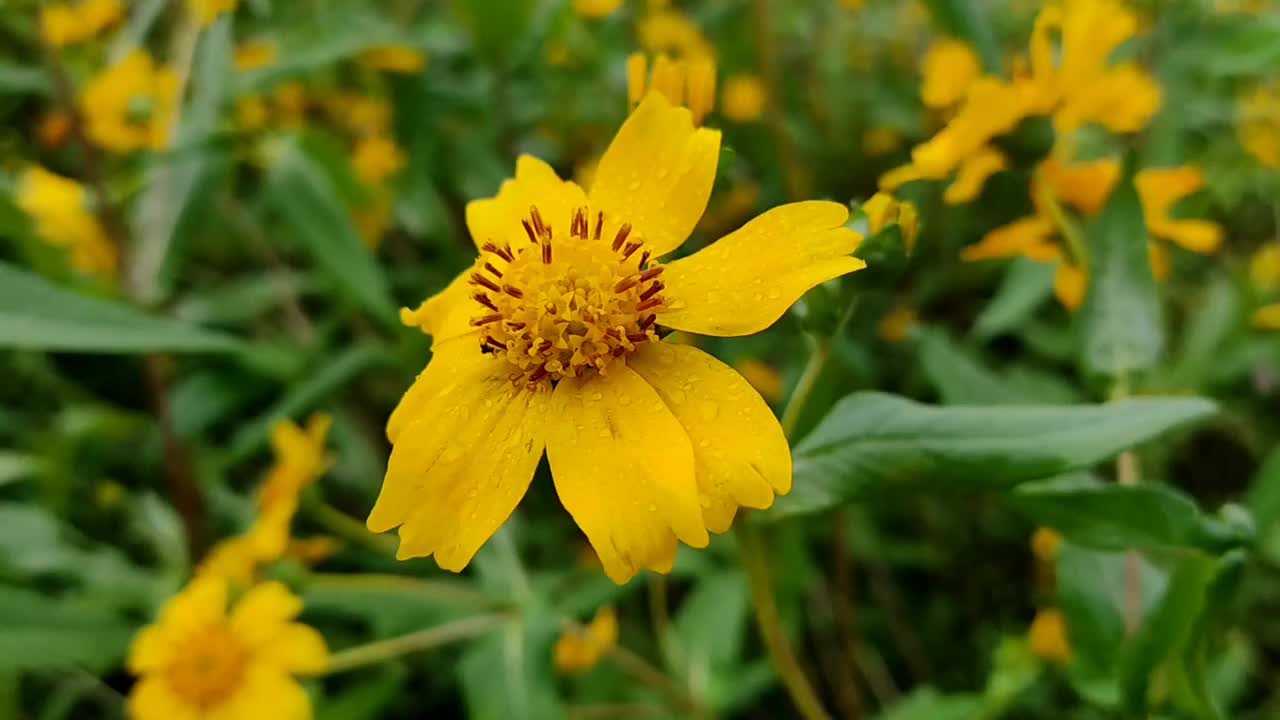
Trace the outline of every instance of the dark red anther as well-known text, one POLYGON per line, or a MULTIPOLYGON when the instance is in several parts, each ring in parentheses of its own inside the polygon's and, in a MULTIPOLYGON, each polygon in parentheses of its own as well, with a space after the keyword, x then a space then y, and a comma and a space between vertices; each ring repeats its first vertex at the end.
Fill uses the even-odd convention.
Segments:
POLYGON ((508 284, 504 284, 500 290, 512 297, 519 299, 523 297, 523 293, 520 289, 508 284))
POLYGON ((509 249, 500 248, 492 241, 488 241, 482 246, 482 250, 496 255, 505 261, 510 262, 514 260, 514 256, 511 254, 509 249))
POLYGON ((656 314, 648 314, 639 324, 640 329, 646 329, 653 325, 656 321, 656 314))
POLYGON ((596 222, 593 236, 595 240, 600 240, 602 235, 603 225, 603 212, 598 211, 597 214, 596 222))
POLYGON ((486 262, 484 268, 498 278, 503 278, 503 273, 490 263, 486 262))
POLYGON ((529 383, 535 383, 540 381, 550 374, 545 365, 541 366, 529 376, 529 383))
POLYGON ((629 275, 616 283, 613 289, 617 293, 622 293, 638 284, 641 280, 639 276, 633 275, 629 275))
POLYGON ((492 323, 502 319, 503 316, 499 313, 492 314, 472 319, 469 324, 477 327, 492 323))
POLYGON ((626 241, 631 231, 631 225, 628 222, 620 227, 611 246, 612 250, 616 251, 620 249, 626 241))
POLYGON ((506 323, 507 330, 516 331, 523 329, 525 326, 526 328, 526 323, 519 321, 510 321, 506 323))
POLYGON ((542 260, 543 264, 551 264, 552 260, 552 248, 549 235, 547 241, 543 243, 541 247, 542 253, 542 260))
POLYGON ((504 350, 507 350, 507 346, 504 342, 499 341, 491 336, 486 336, 484 342, 488 345, 492 347, 504 350))
POLYGON ((636 344, 646 342, 650 339, 648 335, 643 333, 631 333, 626 336, 631 343, 636 344))
POLYGON ((629 243, 623 250, 622 257, 625 261, 626 260, 639 249, 643 246, 642 242, 637 241, 629 243))
POLYGON ((531 242, 535 244, 539 242, 537 235, 534 229, 527 220, 521 220, 522 225, 531 242))
POLYGON ((641 302, 648 300, 662 290, 665 286, 659 281, 655 282, 649 287, 638 297, 641 302))
POLYGON ((470 279, 472 283, 483 286, 494 291, 500 291, 501 289, 498 285, 488 278, 477 272, 473 272, 470 279))
POLYGON ((638 312, 646 310, 660 306, 662 303, 662 297, 652 297, 641 302, 636 306, 635 311, 638 312))
POLYGON ((488 308, 496 312, 500 309, 491 301, 485 293, 477 293, 472 296, 473 299, 488 308))
POLYGON ((638 264, 638 269, 645 269, 651 257, 651 254, 649 250, 645 250, 642 254, 640 260, 638 264))
POLYGON ((639 277, 639 282, 646 282, 658 276, 665 270, 665 266, 661 266, 645 270, 639 277))
POLYGON ((530 206, 530 216, 532 220, 534 229, 539 237, 545 235, 546 226, 536 206, 530 206))

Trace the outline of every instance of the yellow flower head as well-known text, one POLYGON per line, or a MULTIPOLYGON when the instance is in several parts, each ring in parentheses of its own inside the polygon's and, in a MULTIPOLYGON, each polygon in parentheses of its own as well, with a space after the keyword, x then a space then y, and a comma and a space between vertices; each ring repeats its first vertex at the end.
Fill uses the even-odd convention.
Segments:
POLYGON ((1037 612, 1028 630, 1028 643, 1033 655, 1046 662, 1058 664, 1066 663, 1070 659, 1071 650, 1068 638, 1065 617, 1061 611, 1055 608, 1048 608, 1037 612))
POLYGON ((1038 562, 1044 565, 1052 565, 1055 561, 1062 538, 1058 532, 1050 528, 1040 527, 1033 533, 1030 544, 1033 555, 1038 562))
POLYGON ((596 20, 605 18, 617 11, 622 5, 622 0, 573 0, 572 6, 575 13, 579 16, 587 19, 596 20))
POLYGON ((16 205, 33 219, 36 233, 45 242, 70 252, 72 266, 82 273, 110 276, 114 276, 118 269, 118 251, 91 210, 89 193, 80 183, 38 167, 30 167, 24 171, 18 182, 16 205))
POLYGON ((654 11, 640 20, 637 27, 640 45, 651 54, 668 56, 684 60, 713 60, 715 55, 711 44, 692 20, 682 12, 667 8, 654 11))
POLYGON ((234 67, 240 73, 271 66, 276 61, 277 49, 274 42, 259 40, 243 43, 235 48, 233 58, 234 67))
POLYGON ((1280 243, 1270 242, 1254 253, 1250 261, 1249 268, 1250 279, 1254 287, 1263 293, 1270 293, 1280 290, 1280 243))
POLYGON ((921 96, 926 107, 937 109, 949 108, 963 100, 969 88, 982 74, 982 64, 977 54, 968 43, 950 39, 943 39, 931 44, 922 62, 923 78, 921 96))
POLYGON ((357 62, 365 67, 386 72, 402 74, 416 74, 421 72, 425 69, 427 62, 427 54, 419 48, 401 45, 388 45, 368 49, 358 56, 357 62))
POLYGON ((595 667, 605 655, 616 645, 618 636, 618 623, 616 615, 612 607, 604 607, 599 609, 590 624, 584 628, 575 628, 562 632, 554 647, 553 657, 556 670, 562 673, 583 673, 595 667))
POLYGON ((188 0, 188 5, 191 11, 202 25, 206 27, 213 24, 223 14, 234 12, 238 5, 239 0, 188 0))
POLYGON ((518 159, 515 176, 494 197, 469 203, 465 218, 480 255, 471 268, 401 319, 433 336, 433 357, 388 420, 387 434, 394 446, 382 490, 367 522, 374 533, 400 527, 399 558, 434 555, 440 567, 458 572, 515 509, 546 450, 559 498, 597 551, 607 576, 622 584, 643 568, 669 572, 679 542, 704 548, 710 532, 726 532, 739 506, 765 508, 791 485, 791 460, 785 436, 765 401, 732 369, 696 348, 659 341, 668 329, 725 337, 755 333, 771 325, 809 288, 866 266, 852 254, 862 237, 845 227, 849 212, 841 203, 810 201, 776 207, 700 251, 670 262, 661 260, 683 245, 707 206, 719 159, 720 132, 695 126, 688 111, 651 92, 626 121, 602 157, 589 193, 530 155, 518 159))
POLYGON ((326 99, 326 106, 330 114, 347 130, 357 135, 374 135, 388 133, 391 125, 391 107, 385 99, 352 93, 341 93, 326 99))
POLYGON ((1249 154, 1265 167, 1273 169, 1280 169, 1280 85, 1259 85, 1240 98, 1238 109, 1239 120, 1236 131, 1239 142, 1249 154))
POLYGON ((87 122, 87 132, 91 140, 106 149, 124 153, 146 148, 161 149, 167 144, 172 120, 178 99, 178 79, 171 69, 155 65, 150 55, 141 50, 135 50, 91 80, 81 96, 81 108, 87 122))
POLYGON ((1178 202, 1202 189, 1204 182, 1203 176, 1199 169, 1191 166, 1181 166, 1168 168, 1146 168, 1135 174, 1135 183, 1141 199, 1146 227, 1152 236, 1166 240, 1193 252, 1201 254, 1213 254, 1220 248, 1223 240, 1222 228, 1215 223, 1197 219, 1176 219, 1171 216, 1171 210, 1178 202))
POLYGON ((261 96, 250 95, 242 97, 236 101, 235 115, 238 128, 249 133, 264 128, 270 120, 270 110, 267 103, 261 96))
POLYGON ((918 323, 918 314, 916 310, 909 306, 902 305, 895 308, 884 316, 878 324, 878 336, 887 343, 897 344, 907 341, 911 336, 912 332, 918 323))
POLYGON ((123 0, 82 0, 75 4, 43 4, 40 13, 40 26, 42 38, 53 47, 63 47, 87 41, 121 20, 126 12, 123 0))
POLYGON ((299 82, 289 82, 277 86, 272 90, 271 97, 277 119, 282 126, 294 128, 305 125, 309 103, 309 99, 306 88, 299 82))
POLYGON ((1070 164, 1065 163, 1053 154, 1039 164, 1032 188, 1032 198, 1044 214, 1043 206, 1046 202, 1045 193, 1049 193, 1057 200, 1079 211, 1086 216, 1093 216, 1102 209, 1120 176, 1121 164, 1117 158, 1106 158, 1070 164))
POLYGON ((327 668, 330 657, 323 637, 309 626, 293 621, 302 611, 302 600, 276 581, 253 586, 229 609, 227 582, 218 578, 196 579, 164 607, 157 622, 142 629, 133 640, 128 660, 129 670, 139 678, 129 695, 129 715, 136 720, 206 720, 261 717, 265 711, 282 718, 311 718, 310 699, 294 676, 319 674, 327 668))
POLYGON ((869 234, 875 235, 885 228, 895 224, 900 227, 905 247, 908 254, 913 250, 918 233, 918 212, 911 202, 898 201, 889 193, 878 193, 860 207, 867 217, 869 234))
POLYGON ((326 451, 326 439, 333 420, 328 414, 318 413, 309 417, 305 430, 287 419, 278 421, 272 428, 270 438, 275 460, 268 472, 258 495, 258 505, 263 512, 291 497, 295 502, 302 489, 314 482, 330 468, 331 460, 326 451))
POLYGON ((782 398, 784 387, 781 375, 774 366, 766 362, 751 357, 734 363, 733 368, 744 377, 751 386, 769 403, 776 403, 782 398))
POLYGON ((730 120, 739 123, 747 123, 756 121, 762 116, 768 99, 766 89, 762 80, 754 74, 743 73, 731 76, 726 80, 721 99, 724 116, 730 120))
POLYGON ((1251 321, 1254 326, 1263 330, 1280 330, 1280 303, 1274 303, 1259 308, 1252 314, 1251 321))
POLYGON ((714 62, 708 57, 685 60, 673 60, 664 55, 659 55, 655 61, 650 75, 646 56, 642 53, 632 53, 627 62, 628 98, 633 109, 649 91, 660 93, 673 104, 686 106, 692 114, 696 125, 701 125, 703 120, 713 107, 715 99, 716 69, 714 62))
POLYGON ((253 583, 260 567, 275 562, 283 556, 289 544, 291 523, 298 504, 297 496, 279 496, 271 505, 261 509, 252 526, 242 534, 222 540, 210 550, 197 569, 196 576, 221 578, 237 586, 244 586, 253 583))
POLYGON ((368 185, 379 185, 402 169, 406 161, 404 154, 394 139, 383 135, 374 135, 360 139, 352 150, 351 162, 357 176, 368 185))

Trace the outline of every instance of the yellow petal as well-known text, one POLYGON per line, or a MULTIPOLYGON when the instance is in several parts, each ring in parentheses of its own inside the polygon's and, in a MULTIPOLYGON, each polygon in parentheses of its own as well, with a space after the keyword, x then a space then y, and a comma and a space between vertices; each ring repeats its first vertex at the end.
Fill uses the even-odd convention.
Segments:
POLYGON ((520 223, 529 216, 531 207, 536 206, 540 213, 561 236, 566 235, 574 209, 585 206, 586 200, 583 191, 574 182, 562 180, 546 162, 529 155, 521 155, 517 161, 515 178, 504 183, 495 197, 468 202, 465 213, 467 226, 478 249, 491 240, 499 245, 529 242, 520 223))
POLYGON ((947 204, 956 205, 973 201, 980 195, 987 179, 992 175, 1007 168, 1007 162, 1004 154, 988 146, 976 151, 961 163, 956 179, 949 185, 944 193, 944 200, 947 204))
POLYGON ((628 56, 626 67, 628 86, 628 97, 629 107, 635 107, 644 97, 648 78, 647 57, 643 52, 635 52, 628 56))
POLYGON ((605 375, 563 379, 555 389, 553 405, 555 421, 547 428, 547 452, 559 498, 598 553, 606 574, 619 585, 626 582, 642 568, 669 568, 676 552, 677 538, 694 547, 704 547, 709 541, 698 500, 693 453, 688 436, 652 387, 632 369, 618 364, 605 375))
POLYGON ((129 695, 128 702, 129 717, 133 720, 203 720, 198 707, 184 703, 168 684, 161 675, 143 677, 134 686, 129 695))
POLYGON ((422 371, 402 397, 387 422, 386 431, 388 439, 394 443, 402 429, 420 416, 423 409, 443 391, 449 389, 463 373, 485 359, 476 337, 464 336, 446 342, 433 344, 431 357, 426 368, 422 371))
POLYGON ((1104 206, 1109 195, 1120 175, 1121 167, 1117 158, 1105 158, 1086 162, 1065 164, 1053 155, 1040 163, 1038 177, 1042 178, 1056 198, 1087 215, 1095 214, 1104 206))
POLYGON ((1223 241, 1223 232, 1221 227, 1215 223, 1203 220, 1172 220, 1164 219, 1154 224, 1150 229, 1152 234, 1166 239, 1189 251, 1201 254, 1212 254, 1219 250, 1223 241))
POLYGON ((763 399, 740 374, 713 357, 696 348, 666 343, 646 345, 627 359, 628 363, 658 394, 685 431, 693 449, 697 485, 705 523, 712 532, 727 532, 739 506, 761 509, 771 507, 775 494, 785 494, 791 489, 791 453, 779 422, 763 399))
POLYGON ((737 336, 759 332, 775 322, 802 294, 820 283, 865 267, 864 261, 850 256, 863 238, 857 233, 844 227, 849 211, 842 203, 808 200, 771 209, 736 231, 694 254, 668 264, 664 277, 669 304, 657 317, 661 325, 694 333, 717 336, 737 336))
POLYGON ((1252 314, 1251 319, 1254 326, 1265 330, 1280 330, 1280 303, 1275 303, 1259 308, 1252 314))
POLYGON ((312 720, 313 715, 310 698, 300 684, 284 671, 268 663, 255 662, 250 664, 232 696, 222 703, 209 709, 199 720, 244 720, 248 718, 268 717, 272 720, 312 720))
POLYGON ((1155 279, 1162 281, 1168 278, 1171 271, 1171 265, 1170 252, 1167 246, 1161 243, 1149 240, 1148 243, 1148 253, 1150 266, 1155 279))
POLYGON ((921 90, 921 96, 926 108, 945 108, 960 102, 964 97, 969 87, 982 73, 981 63, 975 51, 967 43, 944 38, 932 44, 928 49, 922 62, 923 80, 921 90))
POLYGON ((1055 234, 1052 222, 1038 215, 1022 218, 988 232, 981 241, 962 250, 960 256, 963 261, 975 261, 1007 258, 1025 254, 1028 249, 1039 245, 1055 234))
POLYGON ((441 568, 459 572, 489 537, 506 521, 526 491, 542 454, 550 393, 545 386, 535 391, 511 383, 509 363, 484 355, 474 364, 458 371, 457 376, 404 420, 404 429, 397 433, 382 490, 366 524, 373 532, 382 532, 401 525, 399 558, 434 555, 441 568))
POLYGON ((247 591, 237 603, 231 613, 230 624, 232 630, 247 646, 256 647, 272 639, 283 627, 300 614, 303 606, 301 599, 280 582, 270 581, 259 584, 247 591))
POLYGON ((134 638, 131 645, 127 664, 130 671, 135 674, 141 674, 145 672, 159 669, 166 665, 172 657, 174 648, 170 636, 158 625, 150 625, 141 629, 134 638))
POLYGON ((221 622, 225 618, 228 593, 226 580, 218 577, 198 577, 191 581, 185 589, 171 599, 162 612, 160 622, 165 632, 175 636, 184 635, 192 630, 221 622))
POLYGON ((1054 281, 1054 288, 1056 297, 1065 308, 1073 312, 1079 308, 1083 302, 1087 288, 1087 275, 1077 267, 1066 263, 1059 263, 1056 269, 1054 281))
POLYGON ((262 662, 269 663, 290 673, 311 675, 321 673, 327 668, 329 661, 329 653, 323 636, 313 628, 300 623, 289 623, 279 628, 268 643, 258 648, 256 658, 262 662))
POLYGON ((423 332, 432 336, 433 345, 461 336, 475 333, 477 329, 470 324, 470 320, 479 313, 480 305, 471 297, 475 288, 470 284, 471 268, 461 273, 444 289, 424 301, 415 309, 402 308, 400 318, 403 324, 420 328, 423 332))
POLYGON ((628 222, 655 255, 663 255, 679 247, 689 236, 705 210, 711 193, 719 157, 720 132, 704 128, 695 128, 690 111, 674 105, 659 93, 651 91, 622 126, 601 159, 590 192, 591 208, 604 211, 613 223, 628 222))

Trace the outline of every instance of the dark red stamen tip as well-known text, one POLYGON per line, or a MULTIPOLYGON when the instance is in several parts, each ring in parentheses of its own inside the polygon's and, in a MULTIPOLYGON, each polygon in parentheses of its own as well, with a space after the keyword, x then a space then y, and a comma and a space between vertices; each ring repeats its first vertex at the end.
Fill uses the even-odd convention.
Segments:
POLYGON ((656 277, 664 272, 665 268, 664 266, 660 266, 643 271, 639 277, 639 282, 646 282, 656 277))
POLYGON ((636 306, 635 310, 638 312, 656 307, 662 304, 662 297, 652 297, 643 301, 636 306))
POLYGON ((641 280, 640 276, 633 275, 629 275, 616 283, 613 290, 617 293, 622 293, 638 284, 641 280))
POLYGON ((484 342, 489 345, 493 347, 505 350, 507 349, 507 345, 502 342, 497 340, 491 336, 486 336, 484 342))
POLYGON ((548 235, 547 242, 542 243, 542 260, 543 264, 551 264, 552 260, 552 246, 548 235))
POLYGON ((622 253, 623 260, 627 259, 639 249, 643 246, 643 243, 637 241, 627 244, 622 253))
POLYGON ((522 225, 531 242, 537 245, 538 239, 535 230, 527 220, 521 220, 522 225))
POLYGON ((473 299, 488 308, 497 312, 499 309, 485 293, 477 293, 472 296, 473 299))
POLYGON ((639 324, 640 329, 646 329, 653 325, 656 321, 656 314, 648 314, 639 324))
POLYGON ((490 263, 486 262, 483 269, 485 269, 497 277, 502 279, 503 273, 490 263))
POLYGON ((497 313, 471 319, 470 324, 477 327, 492 323, 502 319, 502 315, 497 313))
POLYGON ((471 276, 471 283, 483 286, 494 291, 500 291, 501 288, 495 283, 493 281, 477 272, 473 272, 471 276))
POLYGON ((631 225, 629 224, 623 224, 619 229, 611 246, 612 250, 616 251, 620 249, 626 241, 631 231, 631 225))
POLYGON ((508 284, 502 285, 501 291, 515 298, 519 299, 523 297, 523 293, 520 289, 508 284))
POLYGON ((639 300, 644 301, 648 300, 662 290, 665 286, 659 281, 655 282, 639 296, 639 300))
POLYGON ((595 240, 600 240, 602 235, 603 225, 603 212, 598 211, 593 235, 595 240))

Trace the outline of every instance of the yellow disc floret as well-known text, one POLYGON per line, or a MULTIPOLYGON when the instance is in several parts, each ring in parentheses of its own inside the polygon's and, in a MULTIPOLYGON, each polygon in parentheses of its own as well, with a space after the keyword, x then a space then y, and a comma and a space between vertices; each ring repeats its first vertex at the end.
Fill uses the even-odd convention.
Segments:
POLYGON ((648 342, 657 342, 656 316, 663 304, 661 275, 664 268, 651 257, 642 240, 633 235, 631 224, 610 222, 603 213, 580 206, 565 219, 568 232, 558 228, 534 206, 522 223, 526 235, 514 243, 486 242, 470 278, 478 311, 470 323, 480 329, 482 351, 504 357, 513 367, 510 380, 517 384, 536 384, 593 372, 606 373, 610 364, 648 342), (606 225, 617 231, 604 233, 606 225))
POLYGON ((175 692, 190 704, 202 708, 217 706, 226 700, 240 685, 248 658, 241 640, 223 625, 212 625, 195 631, 188 639, 183 651, 168 669, 168 679, 175 692))

